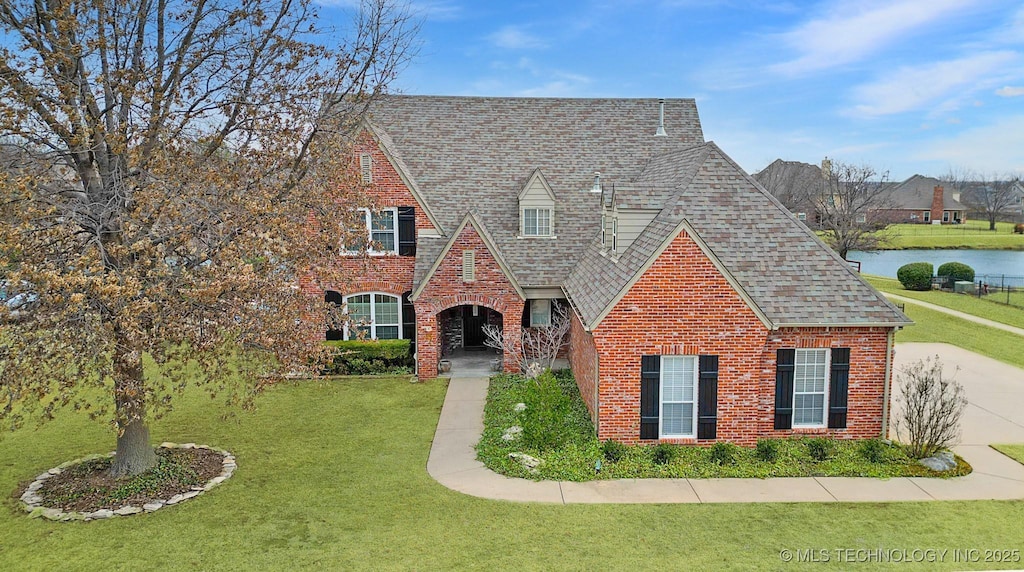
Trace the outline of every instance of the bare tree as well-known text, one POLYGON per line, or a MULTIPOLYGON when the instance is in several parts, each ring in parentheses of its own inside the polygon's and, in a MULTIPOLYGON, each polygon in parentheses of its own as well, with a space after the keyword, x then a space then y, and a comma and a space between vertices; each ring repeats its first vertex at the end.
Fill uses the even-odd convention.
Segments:
POLYGON ((812 197, 826 242, 845 260, 850 250, 870 251, 878 249, 889 238, 883 231, 891 224, 893 204, 887 183, 888 172, 878 173, 871 167, 866 165, 857 166, 836 161, 824 161, 820 190, 812 197))
POLYGON ((0 421, 17 428, 33 413, 48 419, 60 408, 85 409, 117 430, 117 452, 111 471, 116 475, 139 473, 156 463, 147 422, 169 410, 173 396, 193 381, 233 403, 247 403, 259 386, 299 367, 315 368, 325 308, 297 288, 300 280, 329 275, 341 236, 337 223, 353 218, 351 203, 361 186, 344 138, 408 59, 416 27, 405 8, 387 0, 365 0, 355 8, 352 28, 328 31, 320 27, 312 0, 112 0, 108 2, 0 0, 0 139, 16 147, 5 155, 23 159, 0 174, 0 253, 9 278, 33 283, 41 298, 30 318, 0 327, 0 343, 9 353, 3 362, 0 421))
POLYGON ((918 459, 931 456, 938 452, 955 444, 960 435, 960 420, 967 404, 963 386, 954 379, 945 377, 939 356, 906 365, 899 373, 898 380, 900 391, 898 400, 901 408, 895 419, 895 426, 899 435, 907 440, 908 454, 918 459))
POLYGON ((989 230, 996 231, 996 223, 999 218, 1004 215, 1009 207, 1015 204, 1014 186, 1020 181, 1019 177, 1013 176, 997 177, 980 175, 966 185, 962 197, 967 205, 977 212, 983 213, 989 224, 989 230))
POLYGON ((550 326, 520 328, 517 336, 509 338, 504 335, 501 327, 489 324, 483 326, 486 346, 502 351, 505 360, 509 360, 518 365, 520 370, 530 378, 535 378, 544 371, 552 368, 559 353, 565 346, 565 339, 571 325, 572 316, 568 307, 556 301, 552 301, 550 326))

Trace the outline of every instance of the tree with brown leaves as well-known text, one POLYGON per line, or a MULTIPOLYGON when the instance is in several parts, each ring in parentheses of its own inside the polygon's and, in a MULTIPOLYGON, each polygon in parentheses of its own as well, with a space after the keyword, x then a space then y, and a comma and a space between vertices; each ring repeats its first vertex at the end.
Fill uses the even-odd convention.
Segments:
POLYGON ((85 410, 117 430, 117 453, 111 470, 115 475, 138 474, 156 463, 147 423, 170 409, 173 397, 194 381, 232 404, 248 404, 259 387, 290 372, 316 367, 327 310, 297 288, 302 275, 337 282, 329 263, 344 237, 338 227, 355 214, 351 206, 361 186, 347 158, 346 139, 373 100, 382 93, 408 59, 416 29, 407 9, 388 0, 363 0, 349 30, 323 30, 310 0, 0 0, 0 138, 4 168, 0 175, 0 270, 9 283, 27 285, 39 296, 38 305, 17 317, 0 315, 0 420, 13 429, 32 418, 49 419, 63 408, 85 410))

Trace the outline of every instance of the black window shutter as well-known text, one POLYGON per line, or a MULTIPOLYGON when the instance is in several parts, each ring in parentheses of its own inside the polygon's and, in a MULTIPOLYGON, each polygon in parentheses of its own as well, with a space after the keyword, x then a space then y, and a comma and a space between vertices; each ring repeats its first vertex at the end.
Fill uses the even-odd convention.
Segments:
POLYGON ((531 300, 526 300, 524 304, 524 308, 521 321, 521 325, 524 329, 530 327, 531 323, 531 300))
POLYGON ((717 396, 718 374, 718 355, 700 355, 699 360, 698 412, 697 439, 716 439, 717 430, 717 396))
POLYGON ((795 358, 795 349, 779 349, 777 353, 777 363, 774 429, 792 429, 795 358))
POLYGON ((850 348, 833 348, 831 352, 831 360, 828 425, 829 428, 847 428, 848 387, 850 362, 850 348))
MULTIPOLYGON (((339 292, 327 290, 324 297, 326 303, 341 306, 344 302, 343 296, 339 292)), ((329 326, 337 324, 329 324, 325 337, 328 341, 344 340, 344 330, 332 329, 329 326)))
POLYGON ((409 298, 412 292, 408 291, 403 293, 401 298, 402 302, 402 313, 403 339, 408 339, 412 341, 411 347, 411 351, 415 353, 416 325, 415 308, 409 298))
POLYGON ((402 256, 415 256, 416 250, 415 207, 409 206, 398 207, 398 253, 402 256))
POLYGON ((641 357, 640 412, 640 439, 657 439, 659 435, 660 375, 661 358, 657 355, 646 355, 641 357))

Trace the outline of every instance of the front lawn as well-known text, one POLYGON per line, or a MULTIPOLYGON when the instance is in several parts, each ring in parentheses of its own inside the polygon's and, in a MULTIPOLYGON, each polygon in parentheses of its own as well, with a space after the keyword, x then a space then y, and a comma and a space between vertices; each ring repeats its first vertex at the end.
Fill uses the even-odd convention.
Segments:
POLYGON ((529 428, 533 395, 536 382, 516 375, 501 375, 491 378, 484 418, 485 429, 478 447, 478 458, 494 471, 510 476, 542 480, 585 481, 599 479, 630 478, 794 477, 801 476, 895 477, 900 476, 960 476, 970 472, 970 467, 961 460, 958 469, 942 474, 933 472, 906 456, 901 447, 877 441, 846 441, 816 438, 771 439, 762 442, 760 451, 722 443, 713 447, 680 446, 672 445, 621 447, 599 443, 585 407, 570 371, 564 369, 554 375, 570 404, 560 422, 545 427, 545 434, 551 436, 551 445, 547 447, 530 443, 528 430, 509 440, 508 429, 514 427, 529 428), (515 453, 524 453, 544 462, 531 469, 509 455, 515 453))
MULTIPOLYGON (((225 421, 224 410, 201 393, 190 389, 171 414, 152 428, 154 441, 202 442, 235 452, 239 466, 231 479, 199 498, 149 514, 89 523, 60 523, 28 518, 9 497, 0 511, 0 570, 523 570, 609 570, 653 567, 696 570, 808 569, 806 564, 782 562, 780 550, 811 549, 1020 548, 1024 502, 828 503, 697 505, 557 505, 483 500, 448 490, 428 476, 425 465, 446 389, 444 381, 410 384, 407 376, 377 379, 356 378, 289 383, 272 388, 257 400, 258 410, 225 421)), ((30 427, 0 439, 0 486, 6 498, 21 482, 67 460, 112 449, 113 434, 84 415, 72 415, 38 429, 30 427)), ((1013 568, 1013 564, 946 562, 899 563, 898 570, 1013 568)))

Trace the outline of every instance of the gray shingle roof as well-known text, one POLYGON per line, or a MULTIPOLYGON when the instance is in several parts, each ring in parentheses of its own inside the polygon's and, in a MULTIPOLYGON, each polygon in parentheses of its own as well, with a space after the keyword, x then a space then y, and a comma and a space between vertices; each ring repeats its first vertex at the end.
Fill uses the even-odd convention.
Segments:
POLYGON ((672 237, 684 218, 732 276, 756 307, 774 326, 805 325, 907 324, 909 320, 876 291, 865 283, 830 249, 823 244, 712 142, 694 150, 664 156, 664 162, 676 165, 676 173, 667 170, 656 175, 666 184, 675 184, 675 192, 662 211, 617 261, 601 254, 599 241, 593 242, 566 281, 565 287, 584 320, 592 326, 602 317, 608 306, 666 240, 672 237))
POLYGON ((650 156, 704 142, 695 104, 692 99, 666 99, 665 107, 666 137, 655 137, 659 111, 657 99, 565 99, 393 96, 382 100, 371 112, 370 123, 388 138, 382 141, 399 160, 447 233, 453 231, 470 208, 479 214, 522 286, 559 286, 600 224, 600 194, 589 192, 595 171, 600 171, 605 186, 635 180, 650 156), (557 238, 517 238, 519 227, 517 197, 527 179, 539 167, 556 196, 554 227, 557 238))
POLYGON ((937 179, 916 174, 905 181, 894 186, 889 195, 889 199, 893 205, 893 208, 913 210, 931 210, 935 186, 944 186, 943 199, 943 210, 962 210, 966 208, 961 202, 954 200, 952 196, 954 191, 948 185, 937 179))
MULTIPOLYGON (((370 118, 375 130, 387 135, 380 139, 404 169, 446 232, 452 233, 469 210, 477 215, 519 283, 524 287, 563 286, 585 321, 591 325, 685 219, 754 304, 773 325, 906 324, 908 320, 863 281, 714 144, 705 144, 693 99, 666 100, 665 121, 669 137, 657 137, 658 99, 553 99, 393 96, 379 102, 370 118), (606 193, 612 185, 619 208, 656 208, 662 211, 617 260, 602 255, 599 241, 600 195, 589 191, 598 170, 606 193), (528 177, 539 167, 556 197, 554 228, 557 238, 520 238, 517 197, 528 177)), ((418 285, 448 240, 421 239, 418 246, 415 280, 418 285)))

